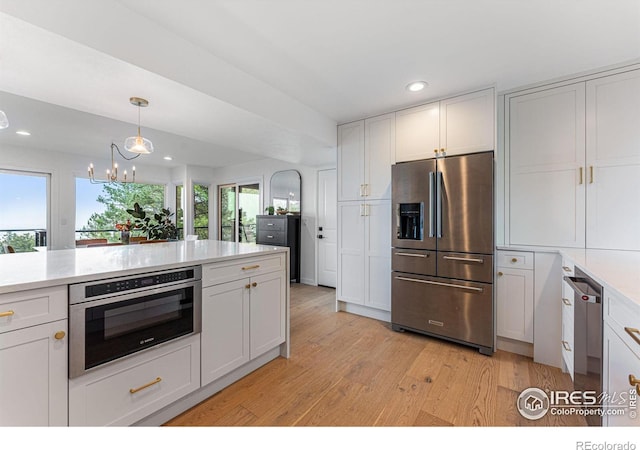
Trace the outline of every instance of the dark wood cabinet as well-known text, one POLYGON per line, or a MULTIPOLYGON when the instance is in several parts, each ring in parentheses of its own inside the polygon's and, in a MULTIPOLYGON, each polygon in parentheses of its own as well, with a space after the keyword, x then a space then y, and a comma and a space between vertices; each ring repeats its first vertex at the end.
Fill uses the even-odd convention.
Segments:
POLYGON ((301 217, 298 215, 257 215, 257 232, 256 243, 260 244, 280 246, 285 246, 290 248, 290 280, 300 283, 300 250, 301 228, 301 217))

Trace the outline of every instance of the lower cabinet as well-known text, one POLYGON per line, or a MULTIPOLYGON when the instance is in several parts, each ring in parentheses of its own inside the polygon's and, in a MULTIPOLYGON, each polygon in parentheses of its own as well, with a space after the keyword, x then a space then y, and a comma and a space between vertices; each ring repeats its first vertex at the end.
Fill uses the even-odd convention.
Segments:
POLYGON ((67 319, 25 328, 11 332, 0 334, 0 426, 67 426, 67 319))
POLYGON ((497 304, 497 335, 503 337, 529 343, 534 343, 534 286, 533 253, 515 252, 497 252, 496 298, 497 304))
POLYGON ((69 426, 128 426, 138 421, 194 391, 200 387, 200 335, 195 334, 140 353, 104 368, 77 378, 69 380, 69 426))
MULTIPOLYGON (((247 276, 234 281, 212 285, 203 289, 201 342, 202 348, 202 357, 201 362, 203 386, 210 383, 285 342, 286 338, 286 296, 287 282, 284 270, 274 266, 276 271, 247 276)), ((262 270, 262 266, 251 270, 262 270)), ((254 267, 256 264, 243 266, 254 267)), ((218 270, 227 270, 222 267, 218 270)))

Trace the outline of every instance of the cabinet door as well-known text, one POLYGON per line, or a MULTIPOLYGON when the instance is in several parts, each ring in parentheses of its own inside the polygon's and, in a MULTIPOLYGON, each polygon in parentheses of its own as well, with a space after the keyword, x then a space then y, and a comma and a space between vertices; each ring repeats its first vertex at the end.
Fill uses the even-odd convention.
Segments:
POLYGON ((494 88, 480 91, 455 97, 440 101, 440 147, 445 149, 447 156, 483 151, 494 150, 495 121, 494 88))
POLYGON ((360 199, 364 193, 364 176, 365 168, 364 163, 365 157, 364 148, 364 121, 360 121, 342 125, 338 127, 338 140, 337 159, 338 181, 338 200, 340 201, 360 199))
POLYGON ((396 138, 395 161, 398 162, 416 160, 434 157, 434 150, 438 150, 440 146, 439 102, 436 102, 396 112, 396 138))
POLYGON ((587 160, 585 169, 587 174, 587 248, 640 250, 640 234, 637 229, 640 222, 640 208, 637 203, 640 196, 640 70, 636 70, 588 81, 586 85, 587 105, 587 160))
MULTIPOLYGON (((390 201, 374 201, 365 203, 365 301, 365 305, 390 312, 391 299, 391 205, 390 201)), ((349 271, 354 270, 350 266, 349 271)))
POLYGON ((499 267, 496 282, 497 294, 497 335, 525 342, 533 343, 533 322, 534 284, 533 271, 529 270, 506 268, 499 267))
POLYGON ((0 406, 0 426, 68 426, 67 349, 67 319, 0 334, 0 406), (54 336, 60 331, 66 335, 58 339, 54 336))
POLYGON ((368 199, 391 199, 391 168, 395 154, 395 115, 394 113, 367 119, 365 122, 365 194, 368 199))
MULTIPOLYGON (((617 335, 609 325, 605 323, 603 333, 603 390, 611 396, 615 393, 615 397, 606 404, 611 407, 630 407, 629 398, 636 398, 635 408, 638 408, 637 400, 640 396, 636 390, 637 387, 630 384, 630 376, 634 376, 636 379, 640 378, 640 359, 617 335)), ((623 415, 612 415, 605 417, 608 426, 638 426, 640 422, 636 416, 632 417, 628 408, 623 415)))
POLYGON ((511 97, 507 105, 506 143, 509 147, 508 157, 509 177, 509 241, 511 245, 530 245, 570 247, 585 247, 585 175, 584 171, 585 151, 585 113, 584 82, 572 85, 511 97))
POLYGON ((286 337, 286 281, 282 272, 275 272, 251 278, 250 299, 250 355, 251 359, 255 358, 284 342, 286 337))
POLYGON ((337 300, 364 305, 364 202, 338 202, 338 275, 337 300))
POLYGON ((202 304, 201 359, 201 375, 202 385, 206 385, 249 361, 249 304, 250 278, 218 285, 203 289, 202 304))

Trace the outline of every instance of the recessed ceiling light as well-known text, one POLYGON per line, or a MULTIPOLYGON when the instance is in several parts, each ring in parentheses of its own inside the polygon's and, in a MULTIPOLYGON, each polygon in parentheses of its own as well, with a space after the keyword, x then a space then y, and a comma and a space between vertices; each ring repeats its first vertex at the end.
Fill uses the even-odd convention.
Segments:
POLYGON ((412 92, 416 92, 421 90, 428 86, 428 83, 424 81, 416 81, 409 83, 406 87, 406 89, 412 92))
POLYGON ((169 161, 173 160, 172 159, 172 157, 170 156, 166 156, 162 159, 169 161))
POLYGON ((16 131, 16 134, 24 136, 30 136, 31 134, 31 133, 25 130, 20 130, 16 131))

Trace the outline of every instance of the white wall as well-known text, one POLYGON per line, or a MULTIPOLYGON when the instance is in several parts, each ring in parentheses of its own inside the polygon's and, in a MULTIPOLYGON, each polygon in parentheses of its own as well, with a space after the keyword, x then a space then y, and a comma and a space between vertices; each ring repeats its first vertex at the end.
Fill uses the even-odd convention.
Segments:
MULTIPOLYGON (((75 177, 88 177, 87 168, 90 162, 94 163, 96 174, 102 174, 111 164, 108 146, 105 150, 106 159, 100 160, 79 155, 19 147, 3 146, 0 150, 0 169, 41 172, 51 174, 48 243, 51 249, 75 248, 75 217, 76 213, 75 202, 75 177)), ((136 159, 136 182, 160 183, 165 184, 171 183, 171 170, 164 167, 145 165, 142 156, 140 160, 136 159)))
MULTIPOLYGON (((263 211, 270 201, 270 180, 273 173, 283 170, 296 169, 301 175, 301 200, 302 204, 301 231, 301 282, 306 284, 317 285, 316 272, 316 251, 317 195, 317 172, 320 168, 298 165, 272 159, 265 159, 239 165, 215 169, 213 186, 217 204, 217 185, 248 181, 260 181, 262 191, 260 210, 263 211)), ((213 230, 217 230, 217 218, 216 216, 213 230)))

